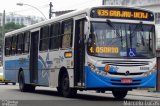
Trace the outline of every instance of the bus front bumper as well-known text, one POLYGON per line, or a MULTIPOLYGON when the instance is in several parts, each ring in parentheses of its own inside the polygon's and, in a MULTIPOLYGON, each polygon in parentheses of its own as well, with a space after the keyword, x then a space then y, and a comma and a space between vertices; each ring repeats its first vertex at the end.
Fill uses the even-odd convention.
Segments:
POLYGON ((114 78, 114 77, 112 78, 104 76, 99 75, 95 73, 92 71, 91 70, 89 67, 86 67, 85 70, 85 85, 86 89, 90 89, 94 88, 93 89, 97 88, 97 89, 101 88, 105 89, 114 88, 127 88, 131 89, 138 88, 152 88, 156 87, 156 72, 154 72, 148 76, 144 77, 140 77, 132 78, 131 77, 132 83, 121 83, 121 79, 123 78, 114 78))

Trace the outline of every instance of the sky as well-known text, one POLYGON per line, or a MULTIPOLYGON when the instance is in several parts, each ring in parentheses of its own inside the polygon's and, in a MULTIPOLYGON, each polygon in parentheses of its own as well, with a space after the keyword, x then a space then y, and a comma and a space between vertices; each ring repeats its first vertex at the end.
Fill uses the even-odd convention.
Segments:
POLYGON ((52 2, 53 6, 53 11, 72 10, 70 9, 80 9, 85 8, 89 6, 101 5, 102 4, 102 0, 3 0, 3 1, 1 0, 0 6, 0 10, 1 14, 5 9, 6 13, 6 14, 15 13, 15 14, 28 15, 33 15, 43 17, 43 15, 35 9, 30 7, 26 5, 22 6, 18 6, 15 4, 20 3, 22 3, 31 5, 37 8, 48 18, 49 16, 48 17, 49 11, 49 3, 52 2))

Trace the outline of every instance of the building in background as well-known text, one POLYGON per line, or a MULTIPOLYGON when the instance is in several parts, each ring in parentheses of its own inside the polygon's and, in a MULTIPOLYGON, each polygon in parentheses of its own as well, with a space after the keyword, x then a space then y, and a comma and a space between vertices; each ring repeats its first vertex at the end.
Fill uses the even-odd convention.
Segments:
POLYGON ((160 0, 103 0, 103 4, 106 5, 120 5, 129 6, 140 7, 148 9, 155 12, 156 22, 158 24, 160 24, 160 0))
POLYGON ((109 5, 125 5, 134 6, 138 6, 151 5, 159 4, 160 2, 160 0, 104 0, 104 4, 109 5))
MULTIPOLYGON (((5 16, 5 23, 15 22, 14 23, 16 24, 28 26, 28 25, 35 24, 36 23, 45 20, 41 17, 31 16, 25 16, 11 13, 11 14, 5 16)), ((1 12, 0 14, 0 26, 2 26, 3 22, 3 16, 1 12)))

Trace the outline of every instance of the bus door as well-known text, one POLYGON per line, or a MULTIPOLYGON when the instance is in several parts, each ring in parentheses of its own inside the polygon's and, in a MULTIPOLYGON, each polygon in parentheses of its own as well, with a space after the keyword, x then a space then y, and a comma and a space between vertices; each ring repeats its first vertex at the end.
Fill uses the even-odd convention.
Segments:
POLYGON ((75 39, 74 43, 75 41, 74 46, 74 85, 77 86, 82 86, 80 87, 84 86, 84 72, 85 56, 85 52, 84 37, 84 27, 85 19, 78 19, 80 20, 76 20, 75 23, 75 39))
POLYGON ((31 32, 31 36, 30 51, 30 83, 38 83, 38 48, 39 34, 39 30, 37 31, 31 32))

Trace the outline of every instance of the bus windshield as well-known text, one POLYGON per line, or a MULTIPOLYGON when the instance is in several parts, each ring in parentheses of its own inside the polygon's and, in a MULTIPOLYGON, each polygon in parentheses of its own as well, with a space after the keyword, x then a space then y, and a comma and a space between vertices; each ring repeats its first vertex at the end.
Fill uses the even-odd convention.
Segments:
POLYGON ((121 57, 134 58, 138 57, 147 58, 151 58, 155 56, 154 49, 154 43, 155 29, 154 25, 150 25, 139 23, 140 24, 127 23, 123 23, 105 22, 107 23, 101 22, 91 22, 91 30, 88 41, 87 46, 87 50, 89 55, 104 57, 121 57))

